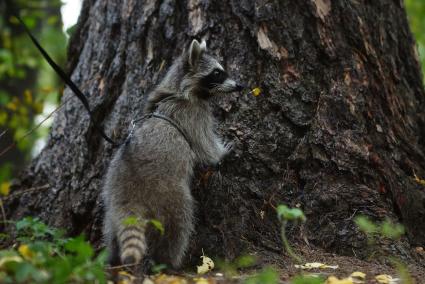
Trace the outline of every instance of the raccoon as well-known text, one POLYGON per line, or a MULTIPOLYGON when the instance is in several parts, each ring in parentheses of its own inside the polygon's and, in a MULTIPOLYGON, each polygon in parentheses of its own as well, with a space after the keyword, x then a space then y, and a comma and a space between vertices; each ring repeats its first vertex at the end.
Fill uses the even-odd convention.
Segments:
POLYGON ((217 164, 231 149, 231 144, 224 143, 215 133, 215 125, 210 102, 220 94, 239 91, 243 88, 229 77, 216 58, 207 53, 205 40, 201 43, 194 39, 187 51, 183 52, 170 68, 164 78, 148 97, 144 113, 155 112, 168 119, 151 117, 136 125, 133 137, 118 149, 111 162, 107 171, 102 194, 105 210, 105 214, 103 230, 106 246, 109 251, 111 264, 139 264, 147 255, 156 262, 166 264, 175 269, 181 266, 188 244, 189 238, 194 228, 194 201, 189 188, 195 164, 217 164), (153 219, 158 220, 164 227, 163 234, 147 222, 153 219), (136 218, 138 222, 125 222, 130 218, 136 218))

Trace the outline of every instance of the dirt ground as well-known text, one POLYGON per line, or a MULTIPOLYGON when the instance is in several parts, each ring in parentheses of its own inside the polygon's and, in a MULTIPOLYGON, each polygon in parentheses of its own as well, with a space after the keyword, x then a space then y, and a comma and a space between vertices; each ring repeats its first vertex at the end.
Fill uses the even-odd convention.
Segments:
MULTIPOLYGON (((319 249, 312 249, 305 249, 299 250, 305 263, 319 262, 331 266, 338 266, 338 268, 314 269, 309 270, 296 268, 293 261, 289 257, 277 254, 270 254, 270 252, 259 253, 255 256, 258 261, 256 265, 251 268, 240 271, 238 275, 227 277, 221 273, 218 268, 202 276, 197 275, 193 270, 178 275, 164 274, 150 277, 149 280, 145 280, 144 284, 165 284, 194 283, 207 284, 242 283, 248 278, 262 270, 262 268, 270 266, 277 270, 279 274, 280 282, 284 284, 290 283, 293 277, 302 273, 306 275, 321 275, 325 280, 330 276, 334 276, 340 279, 348 277, 354 272, 358 271, 367 274, 363 282, 356 283, 380 283, 374 278, 378 275, 386 274, 399 279, 395 281, 386 283, 403 283, 396 267, 384 259, 377 258, 369 261, 361 260, 354 257, 341 256, 325 252, 319 249)), ((420 284, 425 284, 425 252, 420 249, 414 248, 415 252, 413 254, 416 259, 406 264, 409 273, 413 280, 413 283, 420 284)), ((351 283, 349 282, 336 282, 339 283, 351 283)))

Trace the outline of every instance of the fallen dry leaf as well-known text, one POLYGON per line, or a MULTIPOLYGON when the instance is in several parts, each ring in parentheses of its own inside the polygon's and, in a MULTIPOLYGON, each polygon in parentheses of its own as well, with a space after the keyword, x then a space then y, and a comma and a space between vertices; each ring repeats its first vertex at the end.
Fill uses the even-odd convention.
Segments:
POLYGON ((325 283, 326 284, 354 284, 353 279, 351 277, 342 279, 338 279, 338 278, 334 276, 329 276, 325 283))
POLYGON ((202 261, 202 265, 201 266, 197 266, 197 273, 200 274, 204 274, 214 269, 214 263, 212 259, 206 256, 201 256, 202 261))
POLYGON ((312 263, 307 263, 303 265, 295 265, 296 268, 307 269, 316 269, 314 268, 325 269, 329 268, 332 269, 336 269, 340 266, 336 265, 328 265, 321 263, 316 262, 312 263))
POLYGON ((259 96, 261 93, 261 89, 257 87, 255 88, 250 92, 255 96, 259 96))
POLYGON ((375 279, 379 282, 377 283, 386 284, 394 284, 399 283, 399 279, 397 278, 392 278, 392 275, 382 274, 380 275, 375 276, 375 279))
POLYGON ((414 178, 417 183, 423 186, 425 186, 425 180, 424 180, 420 178, 415 174, 414 173, 414 178))

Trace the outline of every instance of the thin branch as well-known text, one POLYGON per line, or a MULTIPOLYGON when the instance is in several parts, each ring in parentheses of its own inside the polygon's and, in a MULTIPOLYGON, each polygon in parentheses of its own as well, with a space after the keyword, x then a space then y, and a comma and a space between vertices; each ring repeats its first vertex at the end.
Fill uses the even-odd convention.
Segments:
POLYGON ((8 130, 7 128, 6 130, 5 130, 0 134, 0 138, 9 131, 8 130))
POLYGON ((132 264, 127 264, 123 265, 113 266, 106 267, 107 270, 121 269, 122 268, 133 267, 138 265, 141 263, 134 263, 132 264))
MULTIPOLYGON (((0 157, 15 147, 16 147, 17 144, 30 135, 36 130, 47 120, 55 113, 63 107, 71 98, 69 98, 62 103, 54 110, 45 117, 41 122, 36 125, 22 136, 17 139, 12 143, 2 150, 2 152, 0 152, 0 157)), ((2 136, 4 133, 3 131, 2 136)))
POLYGON ((7 196, 3 197, 4 200, 18 196, 23 194, 40 190, 44 189, 48 189, 50 187, 49 184, 47 184, 40 186, 31 188, 15 193, 11 194, 7 196))
POLYGON ((7 222, 5 210, 3 205, 3 201, 0 197, 0 207, 3 219, 3 223, 6 224, 7 222))

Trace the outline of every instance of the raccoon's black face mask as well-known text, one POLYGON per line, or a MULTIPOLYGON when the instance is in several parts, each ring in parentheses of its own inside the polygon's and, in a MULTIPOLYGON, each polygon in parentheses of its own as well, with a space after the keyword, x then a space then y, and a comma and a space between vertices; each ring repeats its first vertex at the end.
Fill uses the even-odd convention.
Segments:
POLYGON ((218 68, 217 68, 213 70, 207 76, 203 77, 200 81, 201 86, 206 89, 211 90, 218 86, 219 85, 224 83, 227 78, 228 80, 228 74, 224 71, 218 68))

